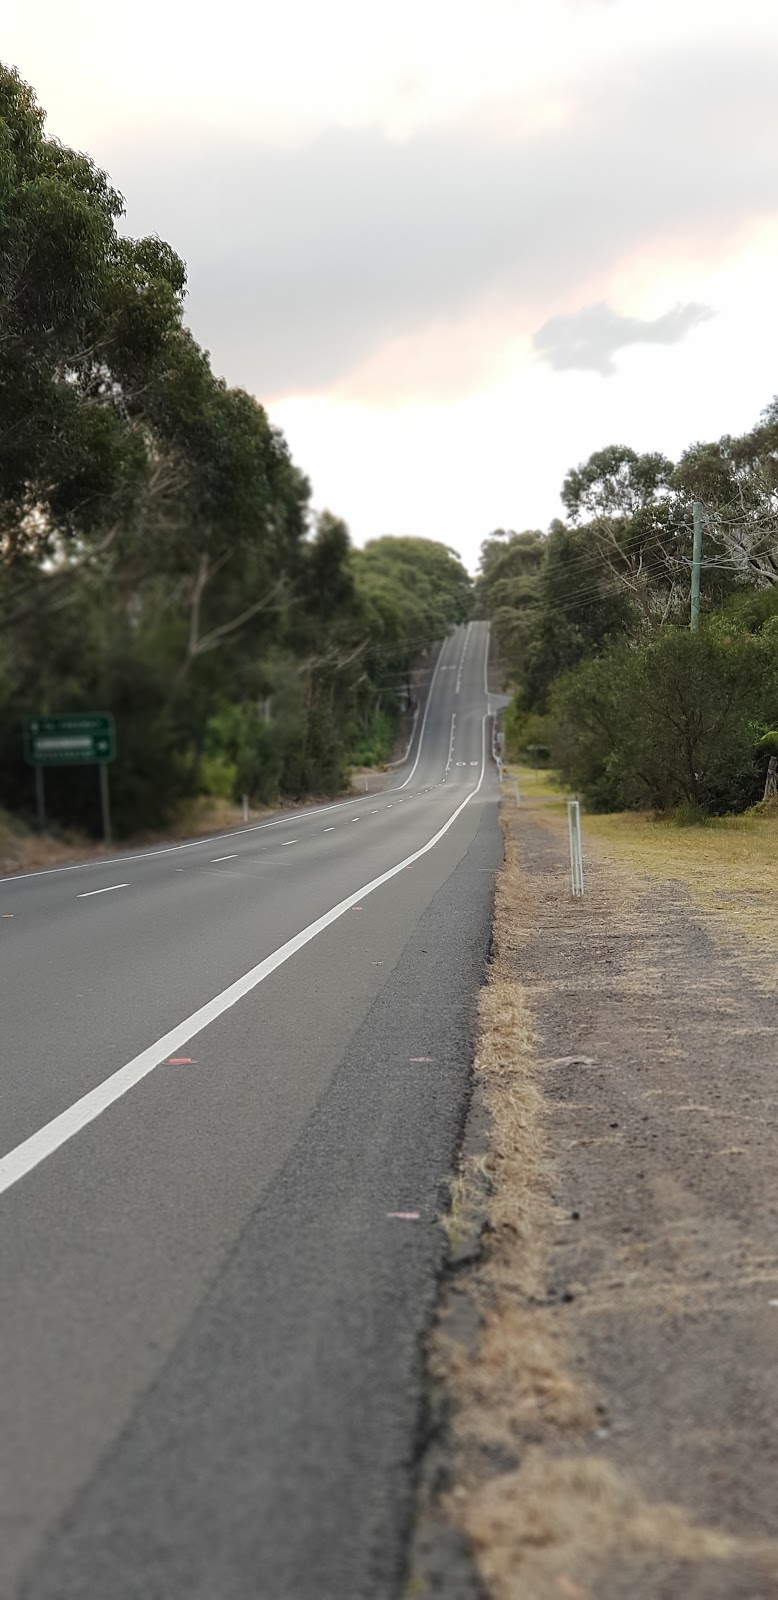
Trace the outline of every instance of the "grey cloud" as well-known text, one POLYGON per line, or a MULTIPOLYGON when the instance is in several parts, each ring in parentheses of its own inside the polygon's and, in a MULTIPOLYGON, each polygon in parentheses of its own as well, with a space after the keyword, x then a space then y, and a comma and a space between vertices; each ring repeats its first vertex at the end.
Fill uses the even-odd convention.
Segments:
POLYGON ((679 305, 654 320, 619 315, 603 301, 573 313, 561 313, 547 320, 533 336, 533 348, 555 370, 593 370, 607 377, 617 371, 612 358, 616 350, 635 344, 676 344, 694 327, 714 314, 711 308, 694 302, 679 305))
POLYGON ((436 318, 460 318, 491 295, 537 319, 550 304, 581 303, 582 291, 624 253, 660 247, 662 238, 722 238, 752 217, 778 209, 774 151, 778 142, 778 45, 736 51, 697 43, 686 49, 616 64, 581 85, 568 123, 514 143, 470 125, 419 134, 403 144, 372 130, 332 130, 298 147, 284 149, 228 141, 216 134, 201 148, 174 148, 160 140, 97 154, 130 198, 129 225, 133 231, 158 231, 186 256, 190 269, 190 320, 199 340, 211 349, 216 369, 268 397, 320 389, 347 373, 393 336, 415 333, 436 318))

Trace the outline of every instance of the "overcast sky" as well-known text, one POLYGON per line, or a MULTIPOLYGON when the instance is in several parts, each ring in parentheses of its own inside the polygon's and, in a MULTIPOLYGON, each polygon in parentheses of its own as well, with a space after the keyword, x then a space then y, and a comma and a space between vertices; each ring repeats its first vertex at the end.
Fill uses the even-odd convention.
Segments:
POLYGON ((187 259, 189 274, 188 320, 219 373, 256 393, 282 428, 313 486, 314 504, 343 514, 357 543, 383 533, 426 535, 451 543, 474 570, 481 540, 496 526, 544 528, 560 511, 559 490, 565 471, 605 444, 623 442, 675 456, 692 440, 748 429, 778 390, 778 3, 770 0, 391 0, 133 0, 39 0, 3 19, 3 54, 35 87, 48 115, 48 132, 94 155, 126 197, 129 230, 160 233, 187 259))

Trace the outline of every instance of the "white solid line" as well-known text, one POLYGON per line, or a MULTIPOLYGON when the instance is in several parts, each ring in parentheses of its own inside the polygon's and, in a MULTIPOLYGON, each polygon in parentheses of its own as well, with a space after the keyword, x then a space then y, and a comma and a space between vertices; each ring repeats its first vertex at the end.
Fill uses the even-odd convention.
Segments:
POLYGON ((404 782, 395 792, 407 787, 413 777, 419 762, 422 750, 428 714, 445 645, 445 640, 438 655, 429 689, 419 737, 419 743, 415 761, 410 773, 404 782))
POLYGON ((123 883, 106 887, 92 891, 84 892, 77 894, 76 898, 85 898, 123 888, 130 886, 126 883, 123 883))
POLYGON ((151 1072, 249 993, 314 938, 365 898, 429 852, 446 834, 482 785, 486 762, 485 718, 482 724, 482 760, 478 782, 434 836, 422 847, 345 898, 290 939, 248 972, 24 1141, 0 1160, 0 1195, 7 1190, 97 1118, 151 1072))
POLYGON ((491 624, 487 622, 487 638, 486 649, 484 659, 484 691, 488 701, 489 697, 488 682, 488 663, 490 643, 490 632, 491 624))
POLYGON ((237 853, 233 853, 217 858, 212 858, 210 864, 217 864, 217 863, 237 858, 237 853))
POLYGON ((450 769, 452 763, 454 746, 456 713, 454 712, 451 719, 450 742, 448 756, 445 770, 446 774, 450 769))

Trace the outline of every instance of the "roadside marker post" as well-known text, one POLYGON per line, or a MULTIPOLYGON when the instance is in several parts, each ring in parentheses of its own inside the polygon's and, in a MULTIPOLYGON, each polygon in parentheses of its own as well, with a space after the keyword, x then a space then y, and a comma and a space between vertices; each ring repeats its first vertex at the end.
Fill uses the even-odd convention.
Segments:
POLYGON ((571 869, 572 893, 574 897, 582 897, 584 892, 582 847, 580 815, 580 802, 576 799, 568 800, 568 823, 571 869))

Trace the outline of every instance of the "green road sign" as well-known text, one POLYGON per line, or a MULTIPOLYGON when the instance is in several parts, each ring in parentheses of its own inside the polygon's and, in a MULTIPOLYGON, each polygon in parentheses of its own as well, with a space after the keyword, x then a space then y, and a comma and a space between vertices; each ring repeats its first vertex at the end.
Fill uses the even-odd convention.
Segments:
POLYGON ((110 763, 115 757, 115 729, 112 715, 105 713, 73 713, 34 717, 24 722, 24 757, 30 765, 40 766, 110 763))

